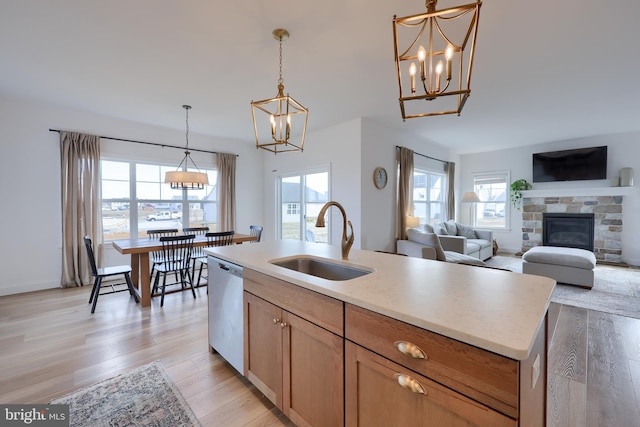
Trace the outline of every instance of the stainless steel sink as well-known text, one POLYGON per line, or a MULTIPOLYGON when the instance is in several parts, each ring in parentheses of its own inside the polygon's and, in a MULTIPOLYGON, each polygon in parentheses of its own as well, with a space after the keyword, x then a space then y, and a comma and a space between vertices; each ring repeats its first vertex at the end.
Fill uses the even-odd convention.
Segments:
POLYGON ((288 269, 322 278, 329 280, 340 281, 352 279, 369 274, 374 271, 342 264, 331 262, 316 258, 306 257, 298 257, 271 261, 271 264, 283 267, 288 269))

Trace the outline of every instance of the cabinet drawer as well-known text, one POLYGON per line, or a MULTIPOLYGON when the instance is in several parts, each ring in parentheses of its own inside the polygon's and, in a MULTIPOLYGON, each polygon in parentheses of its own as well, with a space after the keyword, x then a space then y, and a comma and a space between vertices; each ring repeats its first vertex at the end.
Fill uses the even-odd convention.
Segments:
POLYGON ((347 341, 346 346, 346 409, 345 418, 347 426, 436 426, 469 427, 473 426, 488 427, 516 427, 517 421, 424 377, 366 349, 347 341))
POLYGON ((513 360, 408 324, 347 303, 345 309, 345 337, 350 340, 418 373, 445 385, 511 417, 518 418, 518 362, 513 360), (425 357, 407 355, 416 347, 425 357))
POLYGON ((244 290, 253 294, 330 331, 342 337, 344 336, 344 302, 301 287, 255 271, 245 268, 243 274, 244 290))

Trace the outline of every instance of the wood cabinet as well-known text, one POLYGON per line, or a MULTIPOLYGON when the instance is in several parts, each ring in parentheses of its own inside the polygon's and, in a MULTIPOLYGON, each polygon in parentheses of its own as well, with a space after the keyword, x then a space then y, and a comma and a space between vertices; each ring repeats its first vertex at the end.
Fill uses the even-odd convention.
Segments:
POLYGON ((343 303, 339 301, 261 274, 245 270, 244 312, 245 316, 245 376, 290 419, 299 426, 339 426, 344 424, 344 337, 317 324, 329 325, 339 331, 343 331, 343 303))
POLYGON ((376 426, 381 425, 527 427, 545 426, 546 368, 546 324, 540 325, 529 359, 519 361, 455 340, 246 268, 244 272, 245 360, 245 376, 298 426, 376 426))
POLYGON ((546 327, 541 325, 530 358, 524 361, 516 361, 347 303, 345 309, 346 362, 346 421, 347 426, 368 425, 374 420, 390 420, 377 425, 403 425, 398 420, 407 421, 410 425, 439 426, 543 426, 545 422, 544 400, 546 383, 545 379, 546 327))
POLYGON ((346 393, 347 399, 346 426, 436 426, 459 427, 479 426, 502 427, 516 427, 517 421, 508 417, 408 369, 356 344, 346 341, 346 393))

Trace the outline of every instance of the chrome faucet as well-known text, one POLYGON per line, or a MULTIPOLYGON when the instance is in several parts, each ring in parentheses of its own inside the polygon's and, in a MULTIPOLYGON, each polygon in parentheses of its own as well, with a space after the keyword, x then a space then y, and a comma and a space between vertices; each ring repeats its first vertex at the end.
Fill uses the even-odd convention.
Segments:
POLYGON ((315 227, 326 227, 324 219, 326 212, 330 206, 336 206, 340 211, 342 215, 343 219, 343 229, 341 245, 342 253, 342 259, 347 261, 349 252, 354 241, 354 234, 353 227, 351 221, 347 221, 346 213, 342 205, 334 201, 330 201, 325 204, 321 209, 318 215, 317 221, 315 227), (347 223, 350 228, 351 232, 350 236, 347 239, 347 223))

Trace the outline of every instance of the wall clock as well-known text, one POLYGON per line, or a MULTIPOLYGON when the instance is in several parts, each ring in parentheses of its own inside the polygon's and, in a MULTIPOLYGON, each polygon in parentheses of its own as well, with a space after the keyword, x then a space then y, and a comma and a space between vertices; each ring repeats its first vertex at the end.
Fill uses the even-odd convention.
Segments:
POLYGON ((386 169, 382 167, 376 167, 373 176, 374 184, 376 188, 381 189, 385 187, 387 183, 388 177, 386 169))

